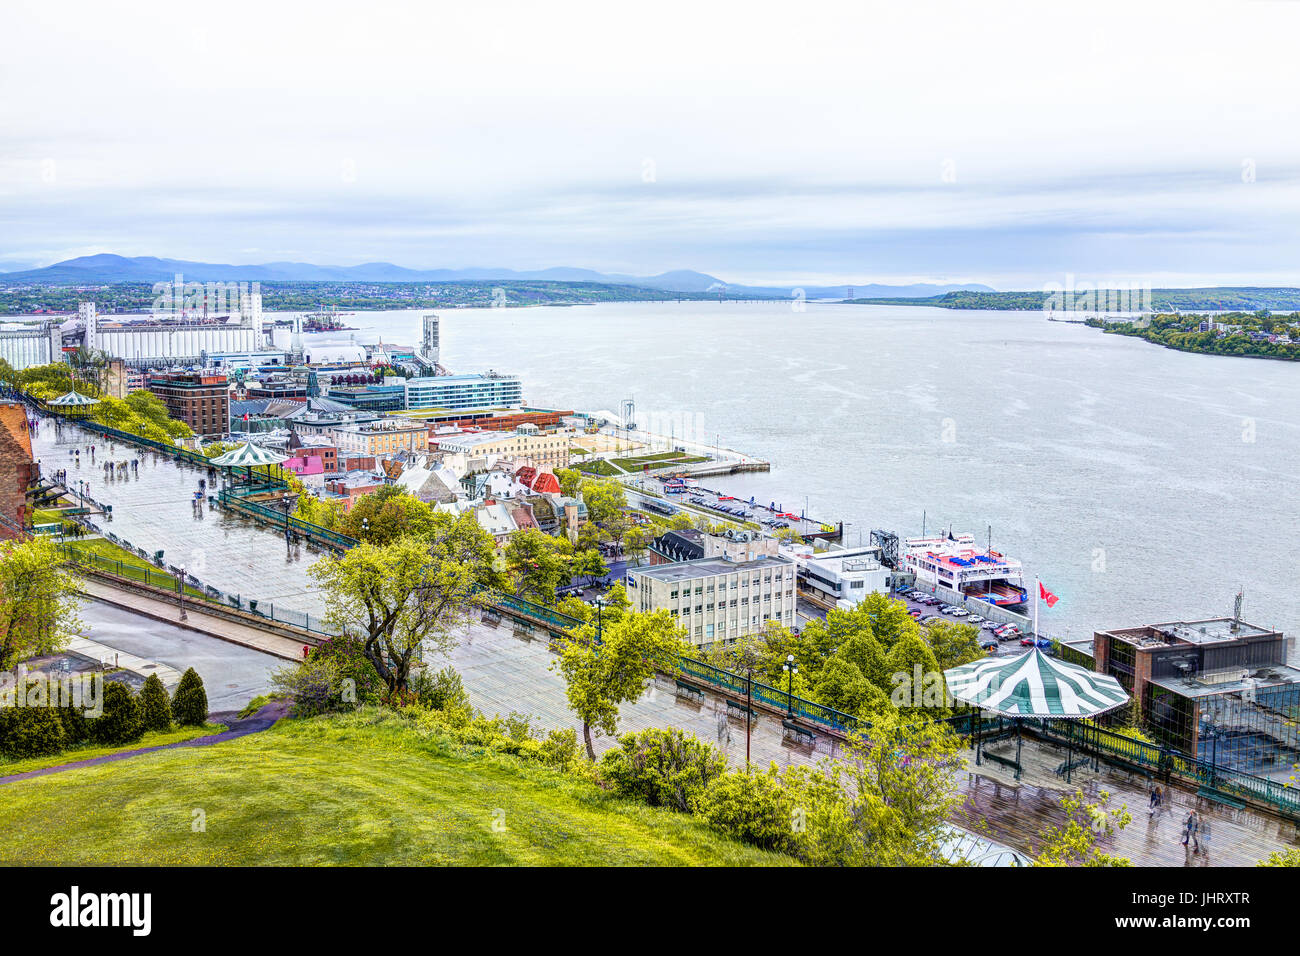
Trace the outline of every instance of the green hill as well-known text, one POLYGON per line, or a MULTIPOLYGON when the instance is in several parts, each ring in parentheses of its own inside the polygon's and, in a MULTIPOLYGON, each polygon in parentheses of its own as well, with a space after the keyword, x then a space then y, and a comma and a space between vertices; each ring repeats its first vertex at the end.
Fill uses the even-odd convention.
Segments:
POLYGON ((587 780, 484 751, 472 754, 436 735, 422 734, 409 720, 371 713, 283 722, 266 732, 203 748, 180 748, 0 786, 0 840, 29 864, 382 865, 778 865, 794 861, 725 839, 688 815, 653 809, 609 795, 587 780), (206 831, 195 832, 196 811, 202 811, 206 831))

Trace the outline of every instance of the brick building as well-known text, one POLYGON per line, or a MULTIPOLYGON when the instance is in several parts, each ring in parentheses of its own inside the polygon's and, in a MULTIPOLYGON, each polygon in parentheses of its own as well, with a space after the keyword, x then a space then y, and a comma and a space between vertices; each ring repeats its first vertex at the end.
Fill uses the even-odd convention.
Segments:
POLYGON ((230 400, 228 379, 224 372, 212 370, 203 371, 153 372, 147 376, 147 387, 164 403, 171 418, 184 422, 198 435, 204 437, 222 437, 230 432, 230 400))
POLYGON ((0 404, 0 512, 5 520, 0 522, 0 538, 14 538, 19 536, 12 527, 23 528, 27 515, 26 490, 36 471, 25 409, 22 405, 14 403, 0 404))

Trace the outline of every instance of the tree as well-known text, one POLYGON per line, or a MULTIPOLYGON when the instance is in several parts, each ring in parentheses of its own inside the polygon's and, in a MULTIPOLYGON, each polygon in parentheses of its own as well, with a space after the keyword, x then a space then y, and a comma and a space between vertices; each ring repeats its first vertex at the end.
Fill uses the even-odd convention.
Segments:
POLYGON ((601 480, 593 479, 585 479, 581 487, 584 501, 591 520, 603 527, 621 513, 627 504, 624 488, 620 482, 610 479, 601 480))
POLYGON ((11 758, 23 758, 59 754, 69 742, 58 708, 44 706, 0 707, 0 753, 11 758))
POLYGON ((788 853, 794 849, 793 808, 788 794, 781 784, 779 770, 774 762, 765 772, 734 770, 723 774, 712 782, 702 800, 701 815, 711 827, 733 838, 766 850, 788 853))
POLYGON ((848 714, 858 716, 890 705, 883 691, 864 676, 857 665, 837 655, 829 660, 821 671, 814 687, 815 698, 818 702, 848 714))
POLYGON ((659 535, 654 527, 640 526, 634 526, 627 531, 623 542, 624 552, 629 562, 634 565, 640 564, 646 553, 652 540, 659 535))
POLYGON ((183 726, 201 726, 206 722, 208 714, 208 703, 203 681, 192 667, 187 669, 178 685, 171 705, 172 717, 177 724, 183 726))
POLYGON ((562 496, 574 498, 582 491, 583 479, 582 473, 575 469, 557 468, 555 474, 560 483, 562 496))
POLYGON ((36 655, 57 651, 81 630, 74 579, 63 567, 57 546, 42 537, 22 542, 10 541, 0 542, 0 630, 0 670, 8 669, 16 663, 36 655))
POLYGON ((311 567, 310 575, 325 592, 327 621, 338 629, 356 631, 364 641, 363 653, 386 686, 390 702, 405 699, 412 659, 422 645, 433 651, 446 651, 454 645, 453 627, 466 620, 468 610, 480 601, 475 588, 496 581, 492 571, 494 543, 470 513, 455 517, 436 513, 433 530, 427 539, 401 538, 383 547, 363 542, 339 557, 323 559, 311 567))
POLYGON ((1115 810, 1110 807, 1110 794, 1106 791, 1099 791, 1097 803, 1089 803, 1080 789, 1073 794, 1064 795, 1060 801, 1066 817, 1065 823, 1041 831, 1043 841, 1038 850, 1035 866, 1050 867, 1079 865, 1089 867, 1124 867, 1133 865, 1129 859, 1100 851, 1097 845, 1099 838, 1112 836, 1131 822, 1131 816, 1124 805, 1115 810))
POLYGON ((1269 857, 1258 862, 1256 866, 1279 867, 1300 867, 1300 848, 1288 848, 1288 849, 1271 853, 1269 857))
POLYGON ((425 537, 433 533, 437 525, 433 508, 397 486, 385 485, 375 492, 360 497, 342 518, 339 529, 344 534, 378 545, 384 545, 405 537, 425 537))
POLYGON ((141 717, 145 730, 164 732, 170 729, 172 724, 171 713, 171 704, 166 689, 156 674, 151 674, 144 683, 140 696, 141 717))
POLYGON ((556 602, 556 589, 570 581, 573 573, 571 567, 573 548, 567 539, 554 537, 536 528, 527 528, 509 535, 504 552, 505 565, 513 583, 516 596, 549 606, 556 602))
POLYGON ((615 734, 619 705, 638 700, 658 667, 674 670, 684 649, 683 633, 665 609, 649 613, 609 613, 608 608, 603 614, 604 626, 598 644, 595 629, 590 623, 577 628, 564 640, 558 664, 567 684, 567 698, 570 707, 582 722, 584 739, 589 759, 596 760, 591 731, 594 726, 609 736, 615 734))
POLYGON ((574 556, 570 570, 570 574, 587 578, 589 583, 605 575, 608 569, 598 550, 594 548, 590 548, 577 552, 574 556))
POLYGON ((924 638, 934 653, 940 670, 948 670, 980 659, 986 655, 979 643, 979 629, 973 625, 950 620, 937 620, 930 623, 924 630, 924 638))

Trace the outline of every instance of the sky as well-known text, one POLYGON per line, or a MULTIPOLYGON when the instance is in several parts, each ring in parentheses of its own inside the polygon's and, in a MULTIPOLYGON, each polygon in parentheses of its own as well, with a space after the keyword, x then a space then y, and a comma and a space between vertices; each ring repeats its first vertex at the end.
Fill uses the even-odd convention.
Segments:
POLYGON ((238 263, 294 261, 347 265, 383 260, 414 268, 575 266, 638 275, 693 268, 735 283, 790 285, 884 282, 982 282, 1006 290, 1070 281, 1186 286, 1225 284, 1300 285, 1300 57, 1300 2, 1285 0, 1156 3, 854 2, 647 3, 231 2, 189 10, 172 3, 5 2, 0 26, 0 270, 17 270, 98 252, 238 263))

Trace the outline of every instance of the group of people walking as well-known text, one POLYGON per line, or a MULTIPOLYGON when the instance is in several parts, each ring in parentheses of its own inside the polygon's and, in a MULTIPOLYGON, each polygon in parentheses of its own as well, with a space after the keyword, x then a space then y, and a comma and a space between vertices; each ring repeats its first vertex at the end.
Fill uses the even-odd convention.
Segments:
MULTIPOLYGON (((1209 821, 1202 821, 1196 809, 1190 809, 1180 828, 1182 846, 1191 847, 1193 854, 1200 854, 1202 850, 1202 838, 1209 840, 1209 821)), ((1149 817, 1154 818, 1163 807, 1167 791, 1153 784, 1149 794, 1149 817)))

